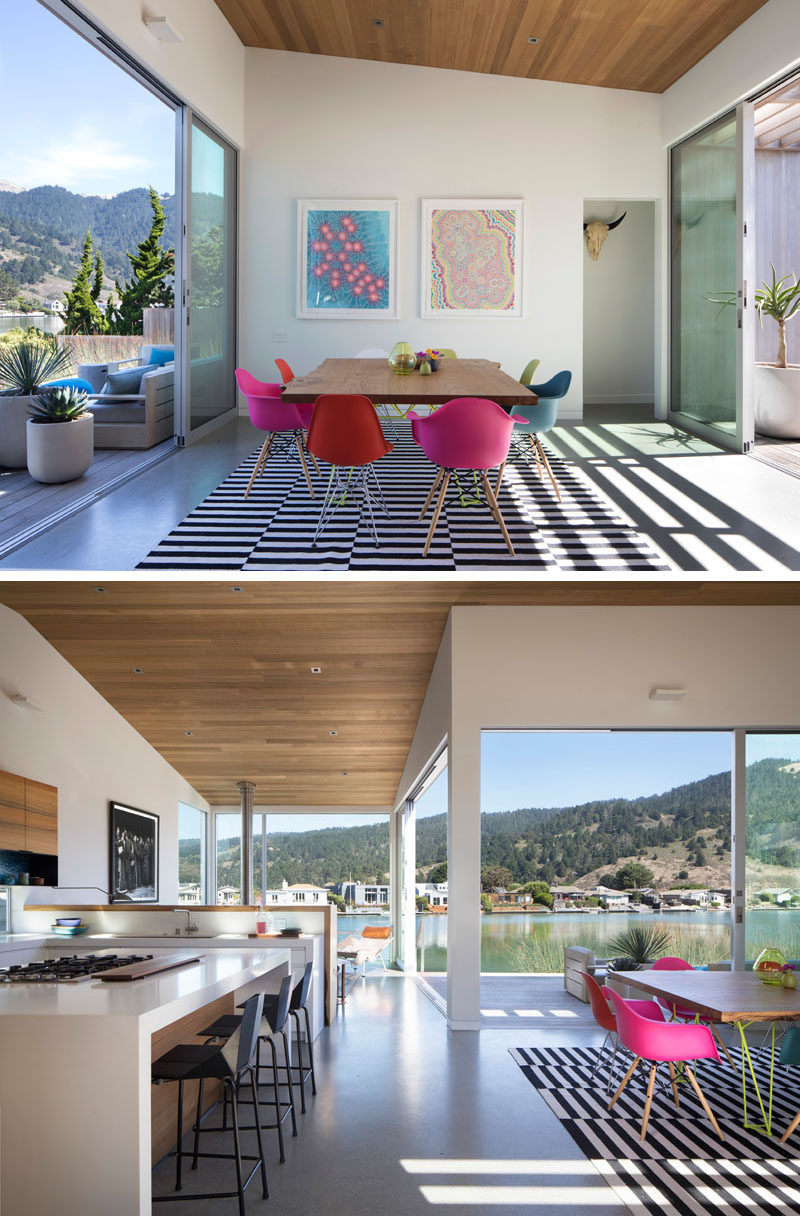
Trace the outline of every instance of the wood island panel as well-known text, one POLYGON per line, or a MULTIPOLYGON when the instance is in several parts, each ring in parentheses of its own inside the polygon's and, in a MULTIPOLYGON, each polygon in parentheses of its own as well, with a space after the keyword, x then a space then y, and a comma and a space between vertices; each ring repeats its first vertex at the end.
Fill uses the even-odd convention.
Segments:
POLYGON ((0 774, 0 849, 15 850, 24 850, 26 846, 25 811, 25 778, 3 771, 0 774))
MULTIPOLYGON (((151 1062, 175 1046, 185 1043, 202 1043, 206 1041, 197 1033, 222 1016, 235 1012, 235 993, 230 993, 162 1029, 151 1036, 151 1062)), ((178 1087, 175 1082, 151 1086, 151 1148, 153 1166, 175 1147, 178 1087)), ((184 1091, 184 1131, 193 1125, 199 1082, 185 1082, 184 1091)), ((208 1110, 222 1095, 222 1082, 207 1080, 204 1092, 204 1110, 208 1110)))
POLYGON ((439 361, 438 372, 422 377, 418 371, 403 376, 395 374, 384 359, 326 359, 320 366, 303 376, 294 378, 284 389, 283 399, 297 403, 309 403, 322 393, 366 395, 374 403, 397 403, 406 406, 444 403, 452 398, 471 396, 490 399, 505 407, 520 404, 534 404, 539 399, 513 377, 502 371, 499 364, 485 359, 445 358, 439 361))

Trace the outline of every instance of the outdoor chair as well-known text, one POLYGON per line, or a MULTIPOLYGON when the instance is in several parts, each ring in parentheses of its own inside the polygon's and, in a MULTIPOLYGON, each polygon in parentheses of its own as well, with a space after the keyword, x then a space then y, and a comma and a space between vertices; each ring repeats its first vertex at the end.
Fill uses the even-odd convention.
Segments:
POLYGON ((337 953, 340 958, 362 969, 362 975, 366 975, 366 967, 368 963, 376 964, 380 962, 385 972, 387 969, 384 955, 392 940, 392 932, 389 926, 367 926, 363 928, 361 935, 351 935, 337 943, 337 953))

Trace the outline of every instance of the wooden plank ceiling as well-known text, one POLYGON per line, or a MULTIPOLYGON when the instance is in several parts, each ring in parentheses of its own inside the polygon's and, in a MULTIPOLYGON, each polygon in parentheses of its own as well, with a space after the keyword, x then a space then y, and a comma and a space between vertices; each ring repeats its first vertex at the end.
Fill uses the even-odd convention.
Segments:
POLYGON ((218 7, 247 46, 661 93, 765 4, 766 0, 599 0, 297 0, 216 0, 218 7))
POLYGON ((206 580, 198 582, 108 582, 100 590, 95 582, 6 582, 0 589, 0 602, 19 612, 213 805, 236 804, 238 779, 254 781, 260 805, 381 805, 393 801, 451 604, 499 605, 800 604, 800 583, 583 583, 415 581, 378 583, 374 581, 252 582, 237 585, 206 580))

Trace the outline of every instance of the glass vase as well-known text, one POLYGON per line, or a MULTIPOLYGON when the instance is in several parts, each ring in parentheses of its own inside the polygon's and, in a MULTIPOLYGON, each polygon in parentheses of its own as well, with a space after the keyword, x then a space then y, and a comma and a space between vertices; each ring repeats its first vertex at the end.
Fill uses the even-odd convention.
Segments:
POLYGON ((417 360, 416 355, 409 343, 400 341, 396 343, 389 356, 388 363, 393 372, 398 375, 404 375, 409 374, 415 369, 417 360))

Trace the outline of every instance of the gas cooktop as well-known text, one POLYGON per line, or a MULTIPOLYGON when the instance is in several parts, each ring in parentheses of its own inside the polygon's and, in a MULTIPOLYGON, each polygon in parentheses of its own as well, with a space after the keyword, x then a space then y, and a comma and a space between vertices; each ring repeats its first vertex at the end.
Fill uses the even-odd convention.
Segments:
POLYGON ((84 954, 80 955, 63 956, 57 959, 39 961, 0 968, 0 983, 18 983, 41 982, 75 983, 89 980, 102 973, 133 964, 151 960, 153 955, 84 954))

